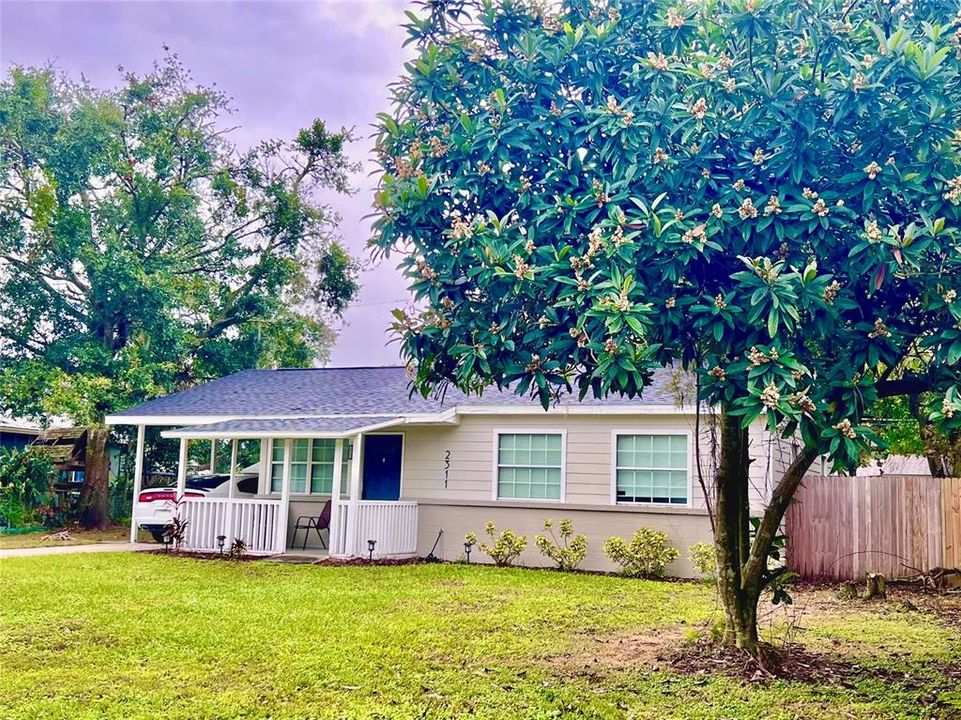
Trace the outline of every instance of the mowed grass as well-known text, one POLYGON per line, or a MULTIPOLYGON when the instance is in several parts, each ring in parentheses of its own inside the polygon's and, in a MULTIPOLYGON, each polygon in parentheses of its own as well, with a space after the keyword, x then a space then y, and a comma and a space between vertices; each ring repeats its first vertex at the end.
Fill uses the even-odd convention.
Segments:
POLYGON ((863 679, 841 685, 811 685, 778 681, 749 683, 718 675, 681 675, 639 645, 668 651, 717 614, 711 588, 691 583, 633 581, 614 577, 459 565, 339 567, 205 561, 146 554, 101 554, 0 559, 0 718, 462 718, 634 717, 639 718, 904 718, 961 716, 958 680, 949 676, 961 658, 958 631, 933 613, 864 607, 801 618, 801 640, 827 653, 834 645, 864 667, 863 679), (878 652, 878 636, 897 649, 890 653, 878 652))

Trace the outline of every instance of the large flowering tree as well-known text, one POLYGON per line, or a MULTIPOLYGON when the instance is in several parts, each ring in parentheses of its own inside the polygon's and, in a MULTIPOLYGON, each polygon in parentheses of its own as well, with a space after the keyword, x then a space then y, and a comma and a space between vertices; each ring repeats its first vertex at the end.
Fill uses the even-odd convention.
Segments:
POLYGON ((786 509, 811 461, 824 452, 839 466, 853 465, 875 438, 862 423, 863 412, 879 397, 935 390, 937 402, 926 411, 937 423, 961 420, 961 327, 959 211, 961 192, 959 49, 956 19, 937 5, 823 0, 686 3, 489 0, 428 2, 407 26, 420 54, 393 89, 393 111, 381 117, 377 144, 384 175, 377 198, 376 246, 399 254, 423 313, 398 315, 398 329, 422 392, 446 381, 475 392, 490 384, 540 396, 545 405, 556 392, 641 395, 654 367, 684 367, 696 377, 700 399, 720 410, 720 457, 713 505, 720 585, 727 615, 727 641, 757 653, 756 608, 769 574, 767 557, 786 509), (748 516, 748 426, 757 420, 803 444, 755 529, 748 516))
POLYGON ((41 420, 62 416, 87 427, 86 472, 78 517, 86 527, 109 524, 107 429, 103 418, 113 410, 245 368, 284 365, 307 366, 326 353, 332 337, 330 326, 356 294, 358 265, 337 240, 335 213, 321 202, 321 192, 348 192, 348 175, 356 169, 344 152, 351 131, 330 132, 318 119, 290 141, 266 140, 241 154, 230 142, 222 120, 230 109, 228 98, 218 90, 197 85, 175 55, 168 55, 147 74, 122 73, 120 87, 105 89, 71 81, 48 68, 12 68, 0 81, 0 413, 41 420))

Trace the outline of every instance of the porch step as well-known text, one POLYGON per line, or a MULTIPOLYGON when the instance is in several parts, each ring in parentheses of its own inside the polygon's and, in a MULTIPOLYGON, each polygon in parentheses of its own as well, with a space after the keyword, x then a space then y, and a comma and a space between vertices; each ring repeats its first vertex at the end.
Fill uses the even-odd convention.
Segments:
POLYGON ((298 553, 296 554, 286 554, 270 556, 267 560, 269 561, 287 564, 312 564, 328 558, 326 554, 315 554, 298 553))

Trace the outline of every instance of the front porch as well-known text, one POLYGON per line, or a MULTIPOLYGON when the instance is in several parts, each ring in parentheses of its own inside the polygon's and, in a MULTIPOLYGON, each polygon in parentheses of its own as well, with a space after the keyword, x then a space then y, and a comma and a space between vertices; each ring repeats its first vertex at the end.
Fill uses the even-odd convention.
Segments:
MULTIPOLYGON (((416 553, 418 510, 416 502, 400 501, 404 434, 385 431, 403 418, 305 418, 298 422, 256 421, 233 421, 169 430, 161 436, 179 440, 175 512, 187 522, 183 550, 197 552, 225 552, 236 538, 244 541, 246 554, 273 555, 303 551, 305 540, 310 553, 322 552, 338 558, 372 557, 410 557, 416 553), (217 448, 230 449, 230 474, 225 497, 195 497, 188 494, 188 461, 190 442, 210 441, 210 468, 217 468, 217 448), (239 444, 244 441, 258 441, 257 494, 240 496, 237 480, 240 471, 239 444), (294 529, 298 516, 320 517, 329 502, 329 522, 319 538, 316 530, 294 529)), ((143 479, 143 428, 138 434, 133 494, 134 498, 131 539, 135 540, 140 517, 144 517, 147 503, 138 503, 143 479)))
POLYGON ((285 514, 282 500, 199 498, 182 500, 181 515, 187 522, 185 550, 197 552, 220 552, 223 548, 219 542, 222 536, 227 547, 236 537, 245 541, 247 553, 263 555, 303 553, 313 555, 326 554, 334 558, 369 557, 369 541, 374 541, 373 557, 406 557, 416 553, 417 533, 417 502, 357 500, 353 505, 347 497, 335 505, 333 501, 329 532, 324 532, 327 549, 311 546, 305 550, 301 543, 305 530, 299 530, 295 539, 289 509, 285 514))

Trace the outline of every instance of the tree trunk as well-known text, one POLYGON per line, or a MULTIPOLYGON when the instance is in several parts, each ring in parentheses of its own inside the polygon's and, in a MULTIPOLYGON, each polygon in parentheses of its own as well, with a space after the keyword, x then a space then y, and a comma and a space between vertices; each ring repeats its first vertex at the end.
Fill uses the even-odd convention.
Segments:
POLYGON ((724 644, 741 648, 753 655, 757 654, 758 647, 756 613, 759 591, 746 582, 742 573, 750 548, 748 432, 740 427, 739 418, 722 411, 720 453, 715 495, 715 543, 717 554, 719 592, 726 613, 726 625, 723 640, 724 644))
POLYGON ((109 510, 109 455, 107 449, 107 442, 109 435, 109 428, 105 426, 90 426, 87 431, 86 461, 84 482, 82 490, 79 511, 79 522, 84 527, 90 529, 107 527, 110 523, 109 510))
POLYGON ((724 607, 726 622, 723 644, 740 648, 755 657, 759 654, 757 619, 757 606, 765 584, 769 553, 786 511, 804 475, 819 453, 813 448, 804 447, 776 484, 755 536, 752 541, 750 516, 749 477, 750 461, 748 431, 740 426, 740 417, 729 415, 725 407, 721 414, 720 456, 715 491, 715 545, 717 554, 719 594, 724 607))

